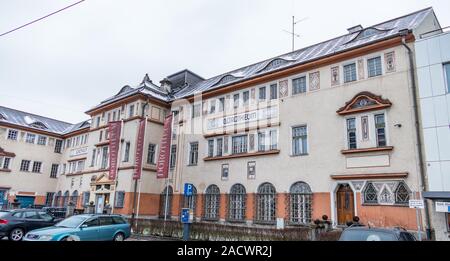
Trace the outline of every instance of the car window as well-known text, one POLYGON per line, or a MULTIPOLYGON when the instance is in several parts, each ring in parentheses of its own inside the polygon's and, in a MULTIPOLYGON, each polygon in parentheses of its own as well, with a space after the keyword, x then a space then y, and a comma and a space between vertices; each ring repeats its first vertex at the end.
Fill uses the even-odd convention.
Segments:
POLYGON ((54 218, 52 216, 45 212, 39 212, 40 218, 46 220, 46 221, 50 221, 54 218))
POLYGON ((54 226, 60 227, 75 228, 79 226, 82 222, 86 220, 87 217, 85 216, 73 216, 63 220, 54 226))
POLYGON ((415 241, 415 237, 411 234, 406 232, 401 232, 400 235, 400 239, 403 241, 415 241))
POLYGON ((385 232, 381 231, 367 230, 345 230, 342 235, 341 238, 342 241, 395 241, 397 240, 396 236, 392 233, 385 232))
POLYGON ((38 219, 40 218, 36 211, 28 211, 23 213, 23 218, 28 219, 38 219))
POLYGON ((124 224, 127 222, 121 217, 116 216, 112 217, 114 224, 124 224))
POLYGON ((98 218, 93 218, 95 219, 91 219, 85 222, 83 225, 87 225, 87 227, 91 227, 98 226, 98 218))
POLYGON ((11 212, 0 212, 0 218, 2 217, 9 216, 7 215, 11 212))
POLYGON ((110 217, 99 217, 100 225, 101 226, 110 225, 114 224, 113 219, 110 217))
POLYGON ((22 213, 24 212, 16 212, 12 214, 13 217, 20 218, 22 217, 22 213))

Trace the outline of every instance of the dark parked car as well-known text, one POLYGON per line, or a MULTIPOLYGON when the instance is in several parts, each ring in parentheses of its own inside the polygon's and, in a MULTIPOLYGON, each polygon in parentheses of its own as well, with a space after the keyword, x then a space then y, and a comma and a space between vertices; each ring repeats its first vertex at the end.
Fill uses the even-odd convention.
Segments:
POLYGON ((8 237, 11 241, 20 241, 24 236, 27 232, 32 230, 45 227, 52 226, 61 220, 53 217, 46 212, 38 209, 16 209, 18 210, 3 211, 5 210, 0 211, 0 239, 4 237, 8 237))
POLYGON ((374 228, 362 226, 356 226, 350 227, 345 229, 342 233, 340 237, 339 241, 416 241, 415 237, 410 233, 404 229, 400 228, 395 228, 391 229, 385 228, 374 228))

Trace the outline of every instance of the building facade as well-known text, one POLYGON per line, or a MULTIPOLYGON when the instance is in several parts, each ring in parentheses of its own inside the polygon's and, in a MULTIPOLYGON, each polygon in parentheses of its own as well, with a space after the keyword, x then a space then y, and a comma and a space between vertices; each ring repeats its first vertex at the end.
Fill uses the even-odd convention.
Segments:
POLYGON ((10 122, 14 113, 0 107, 1 121, 0 146, 3 159, 12 158, 0 177, 0 186, 9 199, 27 192, 42 195, 48 192, 45 203, 62 207, 72 200, 80 208, 92 202, 100 213, 108 204, 114 213, 143 217, 178 219, 181 207, 193 208, 196 222, 219 222, 227 224, 278 227, 306 225, 326 215, 334 226, 344 226, 357 215, 363 223, 378 226, 400 226, 412 230, 417 229, 415 210, 408 208, 408 200, 418 197, 422 188, 417 143, 409 58, 406 46, 413 49, 417 35, 440 28, 433 10, 429 8, 366 28, 359 26, 350 28, 348 34, 311 46, 207 79, 186 70, 168 76, 156 86, 147 75, 137 87, 124 86, 117 94, 85 112, 91 117, 89 122, 68 126, 54 137, 62 140, 61 152, 41 160, 47 161, 54 156, 58 169, 57 177, 40 189, 33 181, 28 189, 20 187, 21 181, 11 176, 27 175, 20 166, 27 156, 32 162, 45 154, 23 140, 10 140, 10 130, 37 131, 34 125, 10 122), (156 179, 156 167, 165 117, 173 113, 169 179, 156 179), (109 180, 109 125, 110 121, 121 121, 118 173, 115 179, 109 180), (139 180, 133 180, 138 125, 143 119, 146 123, 142 175, 139 180), (183 197, 183 189, 185 182, 193 185, 193 196, 183 197), (28 151, 33 154, 28 156, 23 152, 28 151))
POLYGON ((423 34, 419 40, 415 43, 417 72, 419 84, 419 92, 426 163, 428 190, 424 193, 424 197, 429 199, 431 203, 431 220, 436 232, 436 238, 439 240, 450 240, 450 220, 449 215, 450 197, 450 96, 450 32, 439 31, 437 35, 433 32, 430 34, 423 34))

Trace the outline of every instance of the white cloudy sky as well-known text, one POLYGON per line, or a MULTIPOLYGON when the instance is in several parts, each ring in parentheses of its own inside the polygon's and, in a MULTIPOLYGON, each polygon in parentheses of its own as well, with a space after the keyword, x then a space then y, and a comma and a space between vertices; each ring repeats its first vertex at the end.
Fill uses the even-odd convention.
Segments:
MULTIPOLYGON (((291 17, 309 18, 297 25, 296 32, 302 36, 296 39, 296 48, 300 48, 344 34, 349 27, 360 24, 365 27, 430 6, 434 8, 442 26, 450 25, 450 0, 380 0, 372 1, 350 0, 333 1, 317 0, 311 1, 289 0, 146 0, 87 0, 82 3, 46 19, 0 38, 0 105, 30 112, 74 123, 87 119, 84 111, 117 92, 123 85, 137 85, 146 73, 157 83, 166 76, 186 68, 206 78, 287 52, 291 50, 291 37, 282 30, 290 30, 291 17)), ((73 3, 79 0, 0 0, 0 34, 73 3)))

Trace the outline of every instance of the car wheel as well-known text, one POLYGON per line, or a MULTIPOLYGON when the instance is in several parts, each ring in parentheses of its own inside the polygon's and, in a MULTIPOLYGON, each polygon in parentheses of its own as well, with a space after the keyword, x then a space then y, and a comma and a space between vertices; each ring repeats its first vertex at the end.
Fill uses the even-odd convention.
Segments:
POLYGON ((114 236, 113 241, 124 241, 125 238, 123 233, 118 233, 114 236))
POLYGON ((74 236, 68 236, 64 238, 60 241, 79 241, 79 238, 78 238, 74 236))
POLYGON ((10 232, 9 239, 12 241, 18 241, 22 240, 22 239, 24 235, 24 230, 21 228, 15 228, 10 232))

